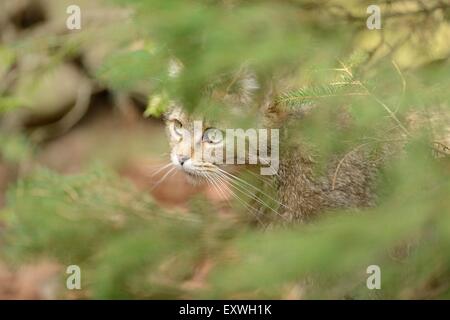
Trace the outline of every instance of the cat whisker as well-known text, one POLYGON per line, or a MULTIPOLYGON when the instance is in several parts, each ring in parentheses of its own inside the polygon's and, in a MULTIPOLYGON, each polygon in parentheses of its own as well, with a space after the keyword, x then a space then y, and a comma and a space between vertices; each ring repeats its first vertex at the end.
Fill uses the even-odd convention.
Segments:
POLYGON ((171 166, 172 164, 173 163, 169 163, 158 167, 157 171, 153 172, 150 176, 151 177, 153 177, 165 169, 171 166))
POLYGON ((219 171, 228 176, 250 187, 259 192, 278 204, 288 209, 290 209, 289 207, 275 199, 260 189, 256 187, 242 179, 222 169, 218 168, 217 168, 219 171))
POLYGON ((169 174, 173 173, 176 168, 177 167, 175 167, 171 168, 168 172, 167 171, 161 179, 156 182, 154 186, 150 189, 152 191, 153 190, 163 182, 169 175, 169 174))
POLYGON ((223 179, 224 179, 230 182, 230 186, 234 187, 235 189, 243 194, 256 201, 263 206, 269 209, 276 214, 284 218, 280 213, 265 202, 254 194, 245 189, 245 185, 243 185, 222 174, 223 179))
MULTIPOLYGON (((232 190, 229 190, 232 196, 240 202, 249 212, 253 214, 253 215, 261 225, 265 227, 265 225, 261 219, 260 220, 259 214, 257 209, 247 203, 241 198, 232 190)), ((216 176, 217 180, 217 183, 219 183, 222 185, 226 184, 227 182, 219 175, 216 176)))
POLYGON ((273 186, 273 185, 272 181, 268 178, 263 178, 262 176, 255 173, 251 170, 247 169, 245 169, 245 171, 256 178, 262 182, 271 185, 269 186, 273 186))
POLYGON ((228 201, 228 200, 222 188, 218 185, 213 176, 210 176, 206 175, 205 177, 209 183, 210 181, 211 183, 219 193, 224 200, 228 201))

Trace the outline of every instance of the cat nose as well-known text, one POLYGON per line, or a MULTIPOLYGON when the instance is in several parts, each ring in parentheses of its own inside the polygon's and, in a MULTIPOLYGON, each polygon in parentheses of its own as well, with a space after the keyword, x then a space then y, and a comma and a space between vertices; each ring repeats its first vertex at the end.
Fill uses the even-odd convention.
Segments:
POLYGON ((184 162, 186 162, 189 158, 188 156, 180 155, 176 156, 178 157, 178 160, 181 166, 183 166, 184 162))

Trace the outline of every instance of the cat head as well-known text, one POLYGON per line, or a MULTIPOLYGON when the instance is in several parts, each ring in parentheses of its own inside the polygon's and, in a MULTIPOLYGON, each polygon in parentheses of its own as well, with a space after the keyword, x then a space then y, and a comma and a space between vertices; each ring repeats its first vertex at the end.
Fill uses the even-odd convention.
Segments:
MULTIPOLYGON (((258 129, 237 129, 237 118, 242 118, 246 115, 253 115, 253 119, 257 119, 251 126, 261 128, 264 124, 260 113, 269 110, 265 104, 261 108, 261 88, 254 74, 243 68, 236 73, 220 77, 211 83, 205 91, 206 100, 219 107, 221 112, 209 114, 204 112, 200 114, 198 112, 190 113, 184 111, 181 105, 173 102, 165 116, 166 129, 170 144, 170 158, 173 165, 185 173, 191 182, 197 182, 201 180, 206 180, 215 175, 219 175, 239 164, 258 164, 252 157, 258 154, 258 140, 262 137, 255 137, 254 133, 259 134, 258 129), (230 132, 244 135, 242 144, 237 140, 230 145, 230 132), (239 147, 248 148, 240 153, 239 147)), ((268 135, 266 139, 266 146, 271 146, 268 135)))

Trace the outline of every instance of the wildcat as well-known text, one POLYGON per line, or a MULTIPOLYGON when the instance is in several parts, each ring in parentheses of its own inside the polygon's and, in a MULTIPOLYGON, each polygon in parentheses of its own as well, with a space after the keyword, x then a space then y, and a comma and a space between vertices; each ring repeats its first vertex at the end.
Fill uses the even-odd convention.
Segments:
MULTIPOLYGON (((308 137, 290 139, 289 133, 282 135, 280 145, 280 160, 279 169, 272 177, 277 190, 276 199, 271 198, 277 204, 277 208, 268 208, 276 213, 270 216, 281 222, 306 222, 322 211, 344 208, 360 208, 373 206, 377 199, 375 187, 380 169, 387 159, 400 152, 404 142, 383 144, 376 153, 360 146, 329 157, 324 169, 318 171, 319 163, 316 159, 315 146, 310 143, 308 137)), ((231 124, 215 120, 210 123, 204 117, 202 121, 206 124, 203 131, 194 135, 194 120, 198 119, 198 115, 186 113, 181 106, 174 104, 166 114, 165 119, 171 150, 170 157, 173 165, 184 172, 192 184, 206 181, 217 187, 224 183, 236 184, 244 194, 246 190, 257 191, 269 197, 266 193, 233 174, 234 166, 224 165, 205 155, 222 148, 225 142, 219 132, 231 124), (195 151, 191 144, 197 144, 198 148, 195 151)), ((253 98, 259 87, 253 75, 244 70, 241 75, 230 77, 209 91, 209 97, 220 100, 223 109, 230 113, 238 112, 244 114, 245 110, 256 111, 245 107, 253 103, 259 106, 260 124, 267 128, 285 128, 284 132, 289 132, 290 127, 299 125, 303 118, 314 112, 314 108, 306 108, 302 114, 291 114, 278 105, 269 97, 255 103, 253 98)), ((351 120, 343 108, 336 108, 336 125, 345 128, 351 120)), ((262 207, 269 207, 264 201, 259 198, 252 198, 262 207)), ((394 133, 390 136, 401 137, 401 133, 394 133)))

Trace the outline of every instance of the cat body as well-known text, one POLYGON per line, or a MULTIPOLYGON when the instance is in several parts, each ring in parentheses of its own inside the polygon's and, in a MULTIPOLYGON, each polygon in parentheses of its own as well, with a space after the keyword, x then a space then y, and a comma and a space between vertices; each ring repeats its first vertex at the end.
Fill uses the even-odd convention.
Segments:
POLYGON ((335 156, 326 166, 325 172, 317 173, 316 168, 317 164, 308 147, 300 145, 290 146, 288 151, 282 154, 280 161, 280 169, 277 177, 278 187, 278 198, 284 205, 280 213, 289 221, 308 221, 318 213, 325 210, 348 208, 358 208, 371 206, 375 204, 376 198, 374 188, 379 168, 379 161, 373 160, 367 152, 358 150, 352 151, 341 158, 335 156))

